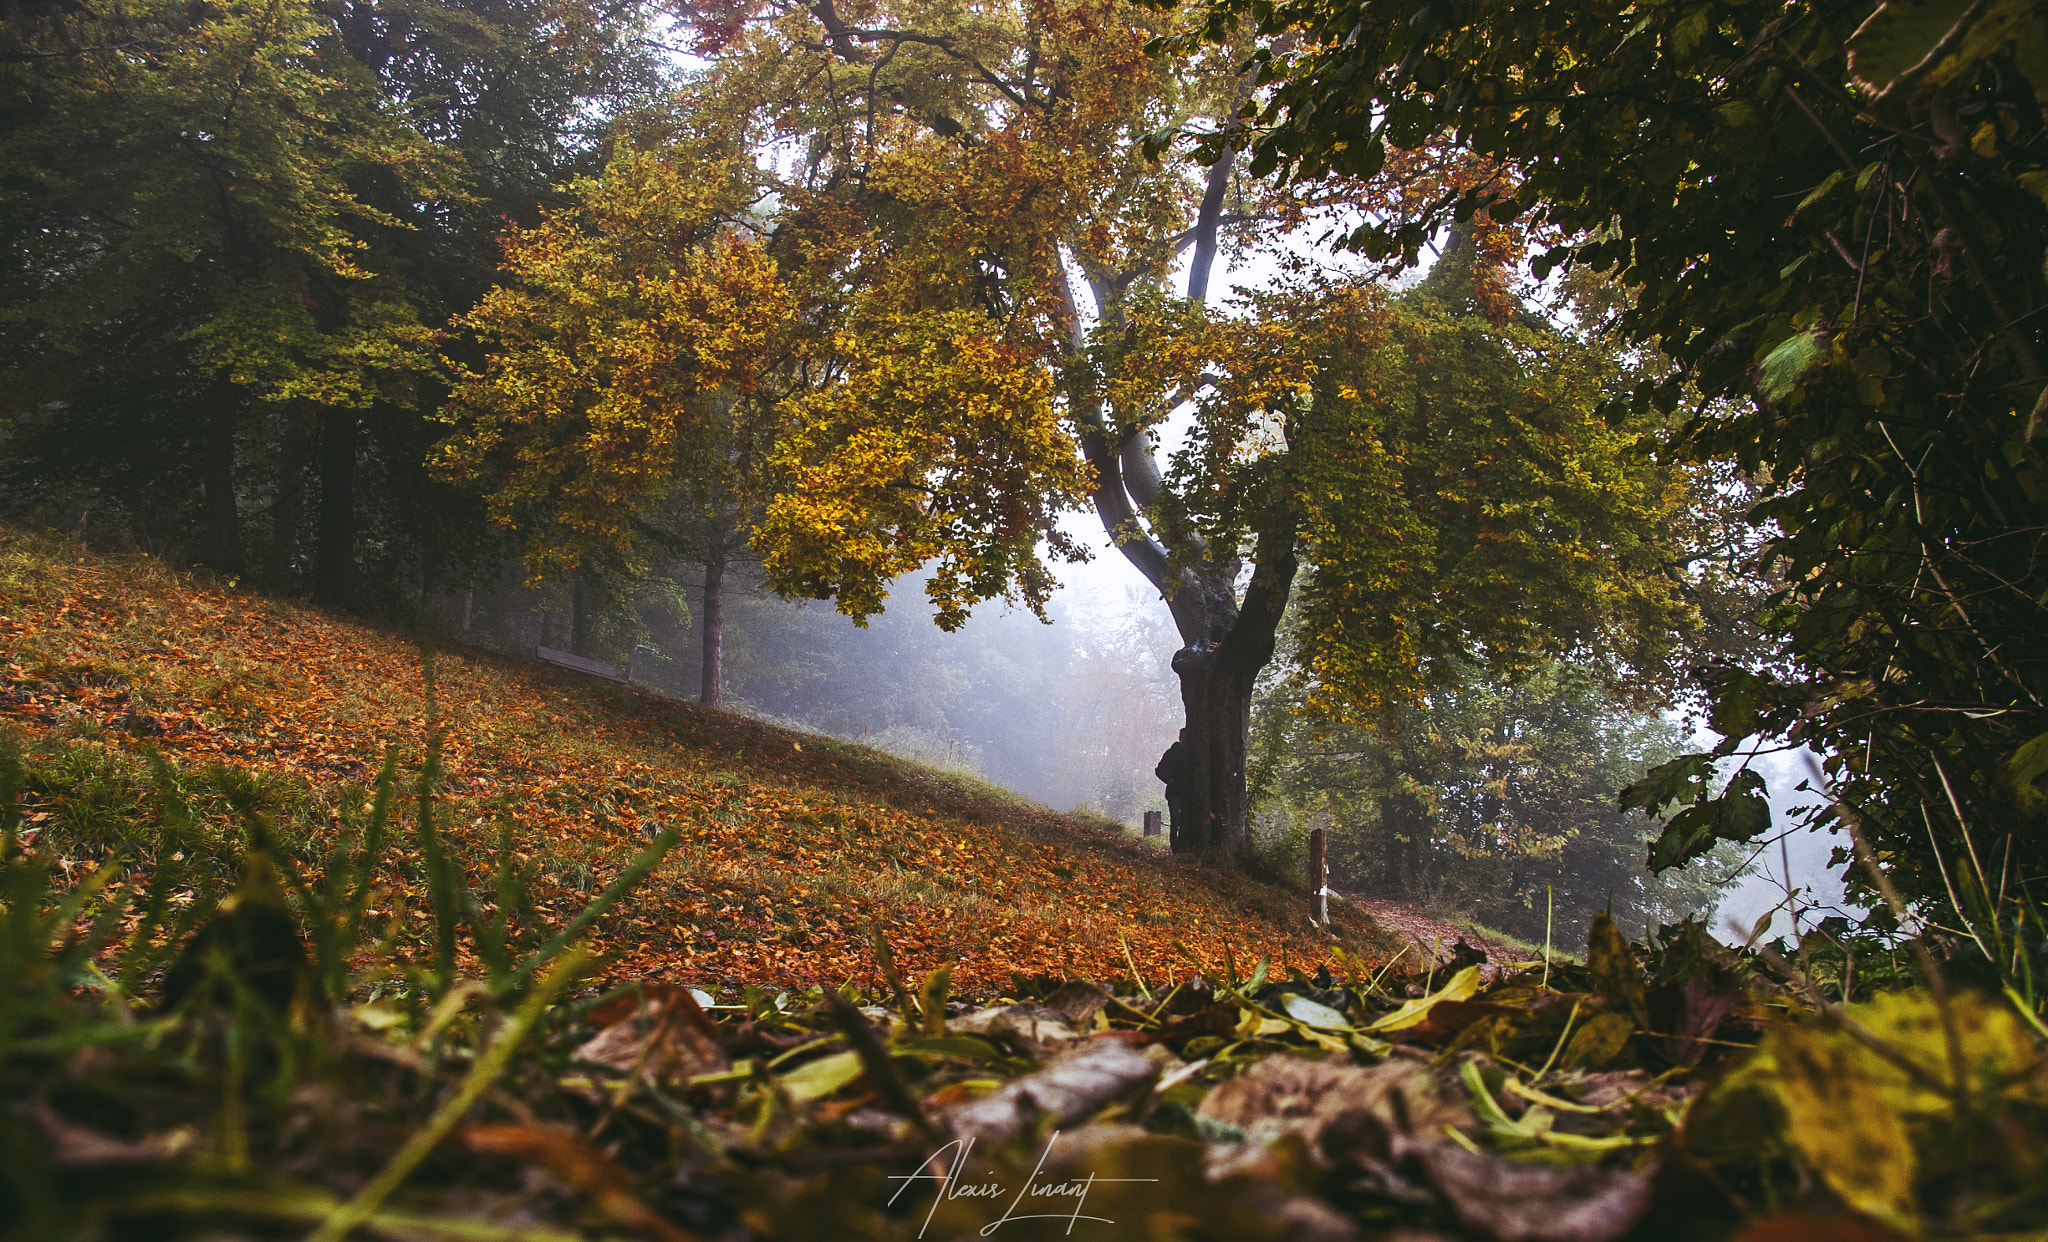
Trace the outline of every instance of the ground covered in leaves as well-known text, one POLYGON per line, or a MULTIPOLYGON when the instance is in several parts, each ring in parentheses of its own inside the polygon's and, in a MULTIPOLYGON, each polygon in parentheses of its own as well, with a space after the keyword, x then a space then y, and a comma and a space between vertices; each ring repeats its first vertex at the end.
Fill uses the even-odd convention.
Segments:
POLYGON ((647 982, 572 1001, 589 958, 560 939, 520 962, 499 952, 497 920, 469 926, 490 959, 489 977, 372 966, 338 986, 335 928, 358 927, 370 868, 335 867, 325 893, 291 882, 314 934, 302 944, 272 860, 258 847, 232 896, 188 939, 171 937, 171 970, 157 1000, 126 995, 117 979, 147 977, 155 937, 106 938, 124 904, 95 901, 93 880, 53 903, 6 823, 5 907, 0 1075, 13 1106, 0 1121, 0 1237, 39 1238, 626 1240, 1081 1238, 1551 1242, 1670 1239, 2038 1238, 2048 1223, 2048 1069, 2038 1031, 2002 998, 1903 989, 1846 1006, 1810 999, 1686 925, 1640 955, 1602 917, 1581 965, 1510 964, 1489 987, 1477 962, 1450 975, 1370 973, 1346 956, 1339 976, 1274 978, 1269 961, 1157 989, 1073 981, 984 1004, 952 1001, 945 967, 908 981, 876 941, 876 991, 747 989, 729 1005, 679 984, 647 982), (43 946, 98 905, 91 931, 43 946))
POLYGON ((1456 1242, 1855 1242, 1877 1238, 2048 1238, 2048 1038, 2031 997, 1952 985, 1926 945, 1847 951, 1827 933, 1734 953, 1689 923, 1633 946, 1602 916, 1578 962, 1389 953, 1352 924, 1349 948, 1288 929, 1299 892, 1219 878, 1031 808, 992 801, 868 755, 464 652, 441 657, 430 707, 412 648, 386 636, 184 582, 145 563, 97 561, 11 536, 0 552, 9 731, 0 737, 0 1239, 114 1239, 803 1240, 1023 1238, 1456 1242), (420 738, 445 720, 445 762, 420 738), (370 733, 398 743, 373 771, 370 733))
MULTIPOLYGON (((613 978, 667 978, 708 987, 873 983, 866 942, 878 922, 910 972, 951 963, 957 989, 984 996, 1010 988, 1012 975, 1168 978, 1219 960, 1222 949, 1315 970, 1333 939, 1308 925, 1302 892, 1164 854, 1154 844, 858 747, 785 730, 473 648, 435 655, 435 713, 451 855, 471 876, 488 876, 501 830, 509 824, 539 920, 560 920, 613 880, 628 856, 668 827, 682 840, 635 897, 590 930, 613 978)), ((132 845, 127 866, 148 871, 160 820, 150 797, 146 750, 193 777, 217 763, 254 773, 269 789, 281 842, 310 864, 364 813, 370 780, 393 745, 409 769, 422 762, 429 711, 417 639, 224 588, 142 557, 104 557, 60 541, 0 528, 0 724, 16 727, 35 749, 26 816, 31 837, 45 830, 67 866, 91 866, 132 845)), ((418 854, 394 853, 380 903, 425 937, 418 854)), ((1383 949, 1371 919, 1339 906, 1335 941, 1370 954, 1383 949)), ((217 882, 231 880, 239 839, 212 840, 217 882)))

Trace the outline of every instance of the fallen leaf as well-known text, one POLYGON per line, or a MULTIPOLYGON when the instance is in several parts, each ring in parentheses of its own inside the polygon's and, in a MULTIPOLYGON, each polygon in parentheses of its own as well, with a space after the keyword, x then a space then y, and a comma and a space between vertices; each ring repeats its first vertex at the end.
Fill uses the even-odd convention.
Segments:
POLYGON ((1521 1161, 1448 1143, 1437 1143, 1422 1150, 1421 1161, 1429 1178, 1460 1222, 1501 1242, 1607 1242, 1626 1233, 1649 1207, 1652 1179, 1647 1173, 1590 1166, 1562 1167, 1521 1161))
POLYGON ((1062 1012, 1036 1005, 1023 1004, 990 1008, 949 1020, 948 1029, 954 1032, 998 1037, 1007 1035, 1017 1038, 1033 1050, 1056 1050, 1082 1041, 1086 1038, 1074 1030, 1062 1012))
POLYGON ((858 1052, 849 1050, 808 1062, 782 1076, 781 1081, 793 1101, 802 1103, 828 1096, 859 1078, 863 1071, 863 1066, 858 1052))
POLYGON ((1589 935, 1587 965, 1595 990, 1626 1010, 1634 1019, 1639 1028, 1648 1026, 1648 1013, 1639 965, 1629 944, 1609 916, 1604 912, 1595 916, 1589 935))
POLYGON ((1103 1107, 1149 1083, 1157 1070, 1150 1060, 1118 1041, 1093 1041, 1061 1057, 1042 1070, 1026 1075, 983 1097, 948 1109, 942 1115, 942 1121, 957 1137, 971 1137, 984 1144, 1001 1144, 1029 1131, 1044 1118, 1052 1118, 1054 1125, 1062 1128, 1085 1119, 1103 1107))
POLYGON ((1404 1030, 1421 1024, 1437 1004, 1444 1001, 1465 1001, 1475 995, 1482 984, 1480 967, 1470 966, 1458 971, 1440 990, 1425 997, 1409 1000, 1396 1010, 1378 1019, 1362 1029, 1373 1032, 1386 1032, 1404 1030))
POLYGON ((1903 1242, 1903 1236, 1855 1214, 1842 1213, 1829 1216, 1816 1216, 1801 1214, 1783 1214, 1755 1221, 1735 1237, 1734 1242, 1903 1242))
POLYGON ((654 1082, 683 1081, 728 1070, 729 1062, 717 1039, 717 1033, 689 989, 667 984, 647 984, 639 993, 620 998, 591 1012, 613 1018, 610 1024, 576 1050, 575 1059, 654 1082))
POLYGON ((546 1169, 586 1194, 616 1224, 641 1231, 661 1242, 694 1242, 697 1236, 674 1225, 648 1207, 633 1192, 629 1179, 612 1161, 567 1130, 546 1126, 516 1124, 496 1125, 475 1124, 462 1130, 463 1143, 474 1153, 504 1157, 546 1169))
POLYGON ((1695 974, 1681 982, 1666 983, 1650 991, 1646 997, 1650 1029, 1658 1033, 1665 1054, 1673 1064, 1687 1068, 1696 1066, 1712 1046, 1712 1039, 1724 1021, 1735 1011, 1743 996, 1739 980, 1731 972, 1709 969, 1695 974))
POLYGON ((1295 993, 1287 993, 1283 999, 1283 1008, 1288 1016, 1309 1026, 1324 1030, 1351 1030, 1351 1023, 1343 1014, 1308 997, 1295 993))
POLYGON ((1610 1012, 1595 1015, 1573 1032, 1562 1054, 1562 1063, 1565 1067, 1592 1070, 1604 1070, 1621 1057, 1637 1027, 1627 1014, 1610 1012))
POLYGON ((1850 1207, 1909 1233, 1917 1233, 1913 1188, 1917 1160, 1904 1121, 1865 1069, 1863 1050, 1845 1034, 1783 1022, 1770 1031, 1766 1045, 1775 1065, 1777 1085, 1788 1115, 1790 1138, 1809 1167, 1850 1207))

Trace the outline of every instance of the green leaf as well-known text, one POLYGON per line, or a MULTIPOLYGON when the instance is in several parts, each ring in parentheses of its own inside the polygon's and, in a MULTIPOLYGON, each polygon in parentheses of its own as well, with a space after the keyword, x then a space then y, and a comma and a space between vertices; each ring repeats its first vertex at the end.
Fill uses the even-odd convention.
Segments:
POLYGON ((1749 841, 1767 831, 1772 820, 1762 777, 1746 768, 1735 775, 1721 796, 1702 802, 1672 818, 1652 846, 1648 864, 1654 872, 1682 864, 1705 853, 1718 840, 1749 841))
POLYGON ((1832 173, 1802 199, 1792 214, 1796 217, 1812 204, 1823 197, 1845 178, 1845 170, 1838 169, 1832 173))
POLYGON ((1812 332, 1799 332, 1777 345, 1764 358, 1758 368, 1757 391, 1764 400, 1778 400, 1789 394, 1806 374, 1816 367, 1826 357, 1826 342, 1820 334, 1812 332))
POLYGON ((1673 29, 1670 46, 1674 59, 1681 64, 1691 60, 1711 28, 1706 10, 1695 10, 1683 16, 1673 29))
POLYGON ((2031 818, 2048 809, 2048 733, 2043 733, 2020 745, 1999 765, 2000 780, 2022 814, 2031 818))
POLYGON ((1695 806, 1669 820, 1651 846, 1647 865, 1652 872, 1659 872, 1680 865, 1706 852, 1716 839, 1714 831, 1717 814, 1712 806, 1695 806))
POLYGON ((1978 11, 1944 55, 1929 63, 1928 58, 1954 30, 1970 6, 1958 0, 1885 0, 1850 38, 1848 68, 1859 88, 1881 97, 1901 83, 1925 90, 1974 79, 1982 65, 2002 44, 2036 21, 2035 5, 2028 0, 1995 0, 1978 11))
POLYGON ((1288 1016, 1308 1026, 1326 1030, 1351 1030, 1351 1025, 1344 1015, 1329 1007, 1300 994, 1290 993, 1283 998, 1282 1007, 1288 1016))
POLYGON ((781 1082, 793 1100, 800 1103, 830 1095, 858 1078, 864 1070, 858 1051, 848 1050, 809 1062, 781 1077, 781 1082))
POLYGON ((1673 801, 1694 802, 1704 791, 1713 772, 1714 760, 1711 754, 1687 754, 1650 768, 1641 780, 1624 788, 1620 796, 1620 807, 1624 810, 1639 809, 1652 812, 1673 801))
POLYGON ((1721 808, 1715 834, 1722 839, 1737 842, 1750 841, 1768 830, 1772 822, 1765 781, 1755 770, 1743 769, 1735 774, 1721 797, 1709 805, 1717 805, 1721 808))

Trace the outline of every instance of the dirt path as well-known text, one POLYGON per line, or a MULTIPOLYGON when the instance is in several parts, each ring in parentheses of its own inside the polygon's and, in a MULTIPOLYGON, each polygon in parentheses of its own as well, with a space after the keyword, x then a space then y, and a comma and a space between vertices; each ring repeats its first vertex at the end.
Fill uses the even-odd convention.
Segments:
POLYGON ((1525 952, 1486 937, 1471 928, 1439 920, 1411 907, 1385 900, 1333 894, 1363 910, 1376 922, 1404 942, 1416 946, 1408 961, 1427 961, 1433 952, 1437 964, 1448 963, 1460 940, 1486 953, 1488 961, 1482 971, 1483 976, 1490 979, 1496 974, 1499 963, 1521 959, 1525 952))

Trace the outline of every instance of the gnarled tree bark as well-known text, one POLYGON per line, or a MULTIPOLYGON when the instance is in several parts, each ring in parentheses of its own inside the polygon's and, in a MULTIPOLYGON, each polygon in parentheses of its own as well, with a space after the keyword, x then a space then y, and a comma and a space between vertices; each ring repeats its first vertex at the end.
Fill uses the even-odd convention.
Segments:
MULTIPOLYGON (((1187 770, 1181 795, 1182 830, 1174 848, 1180 852, 1216 851, 1240 858, 1251 852, 1250 810, 1246 780, 1251 700, 1257 677, 1275 653, 1277 631, 1298 567, 1294 518, 1290 511, 1270 515, 1268 527, 1257 532, 1251 579, 1240 602, 1236 587, 1243 567, 1234 549, 1210 549, 1195 531, 1176 529, 1156 516, 1165 487, 1144 428, 1117 426, 1116 413, 1099 404, 1081 414, 1083 451, 1097 472, 1093 502, 1103 526, 1124 556, 1161 592, 1184 644, 1170 663, 1180 682, 1186 721, 1187 770)), ((1222 205, 1234 162, 1229 149, 1212 169, 1196 223, 1183 238, 1196 250, 1186 299, 1197 306, 1205 299, 1223 214, 1222 205)), ((1089 274, 1098 318, 1109 327, 1121 327, 1120 281, 1089 274)), ((1087 341, 1075 313, 1072 352, 1078 363, 1087 341)), ((1075 299, 1070 288, 1064 298, 1072 314, 1075 299)))

